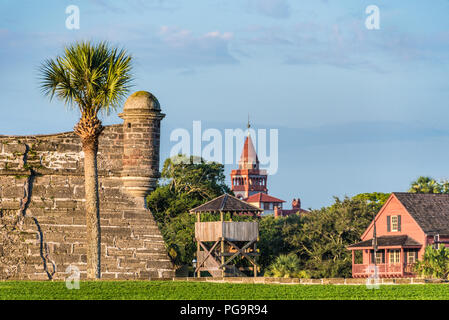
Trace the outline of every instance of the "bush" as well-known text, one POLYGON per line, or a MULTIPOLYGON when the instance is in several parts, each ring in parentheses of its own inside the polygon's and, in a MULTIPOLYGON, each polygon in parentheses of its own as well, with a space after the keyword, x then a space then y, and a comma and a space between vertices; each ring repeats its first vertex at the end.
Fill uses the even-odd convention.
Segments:
POLYGON ((415 270, 421 277, 430 278, 444 279, 448 279, 449 275, 449 248, 447 248, 443 245, 438 249, 433 248, 432 246, 428 246, 425 250, 425 252, 422 260, 417 262, 415 266, 415 270))
POLYGON ((281 255, 276 258, 275 262, 271 264, 266 273, 266 275, 271 277, 286 278, 310 278, 305 270, 300 270, 300 260, 296 254, 291 254, 285 255, 281 255))

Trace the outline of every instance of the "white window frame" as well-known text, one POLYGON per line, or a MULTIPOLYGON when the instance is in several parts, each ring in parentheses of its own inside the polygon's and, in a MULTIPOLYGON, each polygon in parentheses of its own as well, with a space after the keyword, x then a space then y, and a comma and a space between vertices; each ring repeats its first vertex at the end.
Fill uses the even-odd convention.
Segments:
POLYGON ((390 219, 391 227, 391 232, 398 232, 399 226, 399 220, 398 215, 392 215, 390 219))
POLYGON ((401 260, 400 258, 401 258, 400 250, 396 249, 393 249, 389 250, 389 263, 392 264, 400 264, 401 260))
POLYGON ((374 258, 376 262, 376 264, 383 264, 384 262, 382 261, 383 256, 383 252, 379 250, 377 250, 375 254, 374 258))
POLYGON ((416 252, 414 251, 407 251, 407 264, 411 264, 416 262, 416 252), (412 258, 413 261, 409 261, 412 260, 409 258, 412 258))

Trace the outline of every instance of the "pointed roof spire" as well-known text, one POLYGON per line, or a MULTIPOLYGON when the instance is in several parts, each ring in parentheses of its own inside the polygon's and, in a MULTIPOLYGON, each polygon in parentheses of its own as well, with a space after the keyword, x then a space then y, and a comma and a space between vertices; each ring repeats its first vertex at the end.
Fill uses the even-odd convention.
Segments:
POLYGON ((248 116, 248 121, 247 126, 248 130, 247 137, 245 140, 243 150, 240 158, 239 165, 239 169, 259 169, 259 162, 256 151, 251 138, 250 134, 250 130, 251 126, 249 118, 249 113, 248 116))

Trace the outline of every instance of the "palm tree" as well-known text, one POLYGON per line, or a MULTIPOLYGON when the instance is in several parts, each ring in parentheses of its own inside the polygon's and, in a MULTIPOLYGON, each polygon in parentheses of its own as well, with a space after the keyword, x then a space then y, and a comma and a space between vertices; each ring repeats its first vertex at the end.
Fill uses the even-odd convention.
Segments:
POLYGON ((425 177, 421 176, 415 181, 411 183, 411 187, 408 192, 415 193, 440 193, 443 191, 441 185, 431 177, 425 177))
POLYGON ((118 106, 129 91, 132 79, 131 72, 131 57, 124 49, 111 48, 107 42, 96 43, 86 42, 77 42, 65 48, 64 54, 53 59, 48 59, 40 66, 41 86, 43 93, 51 98, 56 97, 70 107, 78 108, 81 114, 80 121, 74 126, 74 131, 81 139, 84 156, 86 230, 87 234, 87 275, 88 279, 100 278, 101 274, 101 242, 99 208, 97 161, 98 144, 99 138, 104 128, 98 117, 99 111, 107 114, 118 106))

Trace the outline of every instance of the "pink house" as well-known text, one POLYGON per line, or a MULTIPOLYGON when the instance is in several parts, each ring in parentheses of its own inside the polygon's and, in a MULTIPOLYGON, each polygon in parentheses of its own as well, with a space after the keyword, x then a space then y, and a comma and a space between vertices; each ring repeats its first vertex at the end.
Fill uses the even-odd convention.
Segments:
POLYGON ((414 276, 413 266, 418 259, 422 258, 426 246, 444 244, 449 243, 449 194, 424 194, 402 193, 392 193, 389 198, 361 237, 361 242, 349 246, 348 249, 352 251, 352 277, 367 277, 370 273, 370 266, 377 264, 379 277, 407 277, 414 276), (373 240, 374 223, 375 221, 377 244, 376 257, 374 253, 373 240))

